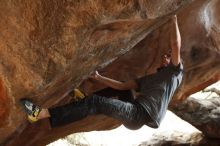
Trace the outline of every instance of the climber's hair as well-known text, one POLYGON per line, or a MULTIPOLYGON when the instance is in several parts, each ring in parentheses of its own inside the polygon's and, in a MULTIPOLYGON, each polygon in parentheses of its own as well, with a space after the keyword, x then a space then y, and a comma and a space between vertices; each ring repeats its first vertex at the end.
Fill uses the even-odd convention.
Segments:
POLYGON ((170 53, 166 53, 160 56, 163 57, 165 55, 169 58, 171 58, 171 54, 170 53))

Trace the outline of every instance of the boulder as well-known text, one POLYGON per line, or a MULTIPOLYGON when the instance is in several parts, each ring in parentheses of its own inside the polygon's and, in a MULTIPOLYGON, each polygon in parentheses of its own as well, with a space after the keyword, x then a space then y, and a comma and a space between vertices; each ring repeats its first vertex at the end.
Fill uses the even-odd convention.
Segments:
POLYGON ((220 98, 218 97, 214 97, 207 99, 196 99, 192 97, 190 97, 185 101, 174 108, 173 111, 180 117, 184 120, 189 122, 190 123, 198 129, 203 132, 203 133, 206 137, 216 139, 220 139, 220 134, 219 130, 220 126, 219 120, 220 122, 220 98))

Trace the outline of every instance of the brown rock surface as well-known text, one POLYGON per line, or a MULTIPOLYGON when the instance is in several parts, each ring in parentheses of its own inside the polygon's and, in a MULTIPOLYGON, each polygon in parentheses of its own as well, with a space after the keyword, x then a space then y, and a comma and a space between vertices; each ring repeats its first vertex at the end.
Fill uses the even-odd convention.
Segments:
POLYGON ((169 25, 166 23, 169 18, 164 16, 168 14, 173 13, 179 8, 183 7, 178 13, 179 24, 182 37, 182 55, 185 66, 185 75, 183 83, 181 87, 176 94, 172 104, 174 104, 181 99, 186 99, 188 95, 201 89, 218 80, 219 80, 220 68, 220 18, 218 17, 220 9, 220 1, 216 0, 196 0, 192 2, 188 0, 161 1, 157 0, 110 1, 92 0, 85 1, 63 0, 34 0, 30 1, 26 0, 4 0, 0 2, 0 33, 0 116, 1 120, 0 125, 0 142, 4 145, 43 145, 53 140, 74 132, 108 129, 118 126, 120 123, 112 119, 102 116, 89 117, 86 119, 60 128, 50 129, 47 120, 42 121, 35 124, 28 124, 18 103, 20 98, 27 96, 45 107, 49 107, 68 102, 72 100, 64 96, 73 88, 79 85, 87 92, 98 89, 101 85, 85 80, 94 70, 100 69, 101 73, 110 77, 121 80, 125 80, 155 71, 156 67, 159 63, 159 59, 161 54, 169 50, 169 25))

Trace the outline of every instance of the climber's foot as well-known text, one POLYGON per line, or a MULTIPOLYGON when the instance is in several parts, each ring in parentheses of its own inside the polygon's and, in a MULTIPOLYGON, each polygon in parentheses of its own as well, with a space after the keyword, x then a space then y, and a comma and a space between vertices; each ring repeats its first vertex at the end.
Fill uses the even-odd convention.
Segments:
POLYGON ((74 99, 79 100, 85 98, 85 94, 81 91, 80 90, 75 88, 74 90, 69 93, 69 95, 73 97, 74 99))
POLYGON ((31 122, 36 122, 38 120, 38 116, 42 109, 38 106, 35 104, 30 100, 26 98, 24 98, 20 100, 21 103, 25 112, 26 112, 28 116, 28 120, 31 122))

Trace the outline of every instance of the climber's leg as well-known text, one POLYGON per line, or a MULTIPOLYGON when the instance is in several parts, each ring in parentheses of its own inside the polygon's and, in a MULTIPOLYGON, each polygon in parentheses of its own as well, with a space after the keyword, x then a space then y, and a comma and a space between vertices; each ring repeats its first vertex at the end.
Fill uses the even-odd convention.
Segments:
POLYGON ((49 110, 51 127, 52 126, 53 127, 61 126, 72 122, 80 120, 91 114, 103 114, 112 117, 121 121, 124 125, 130 129, 137 129, 139 128, 146 123, 147 118, 147 114, 143 108, 142 106, 135 102, 133 103, 124 102, 116 99, 113 99, 95 95, 92 95, 78 102, 75 102, 61 106, 53 108, 47 109, 49 110))
POLYGON ((80 120, 91 114, 104 114, 108 116, 112 117, 121 121, 124 125, 130 129, 137 129, 141 127, 142 125, 146 123, 148 115, 140 104, 136 102, 126 102, 116 99, 108 98, 96 95, 92 95, 88 97, 83 99, 78 102, 73 102, 65 105, 47 109, 42 109, 38 106, 37 106, 30 101, 26 100, 24 100, 25 106, 24 106, 28 112, 27 111, 29 118, 30 116, 34 118, 34 120, 31 119, 33 123, 33 121, 37 121, 38 119, 49 118, 52 127, 62 126, 63 125, 76 121, 80 120), (35 114, 36 111, 40 111, 36 113, 38 114, 35 114))

